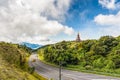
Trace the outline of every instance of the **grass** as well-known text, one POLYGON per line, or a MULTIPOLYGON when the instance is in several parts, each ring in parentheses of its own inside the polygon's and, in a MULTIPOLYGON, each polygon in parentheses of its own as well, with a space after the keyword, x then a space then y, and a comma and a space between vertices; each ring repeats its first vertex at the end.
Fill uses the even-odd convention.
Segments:
POLYGON ((42 76, 35 72, 34 71, 33 76, 34 76, 40 80, 48 80, 48 79, 42 76))
POLYGON ((0 79, 5 80, 40 80, 38 79, 32 75, 27 72, 24 71, 20 69, 15 67, 15 66, 10 64, 3 59, 2 58, 0 54, 0 79), (18 75, 20 76, 15 76, 18 75))
POLYGON ((107 68, 105 72, 105 69, 95 69, 87 70, 83 67, 82 67, 79 65, 67 65, 69 66, 65 67, 65 69, 77 71, 81 72, 90 73, 96 74, 109 76, 116 77, 120 77, 120 73, 116 73, 114 72, 118 70, 107 70, 107 68))
POLYGON ((21 48, 18 48, 18 45, 14 44, 7 43, 1 42, 0 43, 0 80, 47 80, 47 79, 38 74, 34 72, 33 74, 30 74, 28 70, 29 64, 28 66, 28 61, 30 54, 26 53, 28 52, 21 48), (18 64, 20 61, 20 57, 18 56, 23 55, 24 55, 25 59, 26 57, 25 63, 22 67, 18 64))

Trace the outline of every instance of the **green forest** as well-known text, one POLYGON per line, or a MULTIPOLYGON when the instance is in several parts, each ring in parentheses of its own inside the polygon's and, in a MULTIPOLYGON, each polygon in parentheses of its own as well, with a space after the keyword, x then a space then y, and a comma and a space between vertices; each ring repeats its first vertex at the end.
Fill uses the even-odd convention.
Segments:
POLYGON ((40 58, 43 58, 44 61, 50 63, 57 65, 59 65, 59 62, 61 62, 62 66, 68 68, 75 70, 81 71, 83 70, 87 70, 101 72, 111 73, 120 74, 120 36, 116 37, 108 36, 103 36, 98 40, 84 40, 80 42, 72 41, 63 41, 58 43, 45 46, 39 49, 38 52, 40 58))

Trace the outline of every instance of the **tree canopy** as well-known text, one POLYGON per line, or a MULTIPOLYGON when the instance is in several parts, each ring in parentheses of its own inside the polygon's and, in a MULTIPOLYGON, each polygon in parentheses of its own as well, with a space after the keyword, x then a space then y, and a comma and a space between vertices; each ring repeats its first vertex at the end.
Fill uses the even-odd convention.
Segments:
POLYGON ((104 36, 103 36, 98 40, 87 40, 79 42, 71 41, 64 41, 54 44, 47 46, 38 50, 39 55, 43 55, 45 61, 52 62, 52 63, 59 64, 59 62, 60 60, 63 64, 63 66, 66 66, 70 64, 73 65, 81 65, 83 67, 90 66, 94 68, 97 68, 102 69, 100 68, 109 69, 116 69, 120 68, 120 37, 104 36))

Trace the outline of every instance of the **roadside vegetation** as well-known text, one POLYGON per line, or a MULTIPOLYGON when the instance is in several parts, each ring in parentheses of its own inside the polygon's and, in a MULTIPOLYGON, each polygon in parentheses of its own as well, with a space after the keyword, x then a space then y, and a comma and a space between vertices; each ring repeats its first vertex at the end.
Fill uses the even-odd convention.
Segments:
POLYGON ((8 43, 2 42, 0 42, 0 80, 47 80, 41 76, 39 76, 36 72, 35 74, 34 69, 33 67, 29 67, 28 64, 28 59, 31 53, 31 50, 30 49, 26 47, 21 45, 8 43))
POLYGON ((44 61, 52 64, 59 65, 59 62, 61 62, 63 67, 67 68, 68 69, 80 71, 87 72, 95 73, 100 74, 115 76, 120 77, 120 36, 116 37, 108 36, 104 36, 97 40, 87 40, 79 42, 71 41, 63 41, 59 43, 54 44, 46 46, 38 50, 39 57, 44 61))

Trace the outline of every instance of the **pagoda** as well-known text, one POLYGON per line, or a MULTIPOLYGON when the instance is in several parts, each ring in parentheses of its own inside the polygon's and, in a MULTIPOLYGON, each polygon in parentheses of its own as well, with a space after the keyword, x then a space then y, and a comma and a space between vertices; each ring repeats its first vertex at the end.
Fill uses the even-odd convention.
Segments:
POLYGON ((76 41, 79 42, 81 41, 79 33, 77 35, 76 41))

